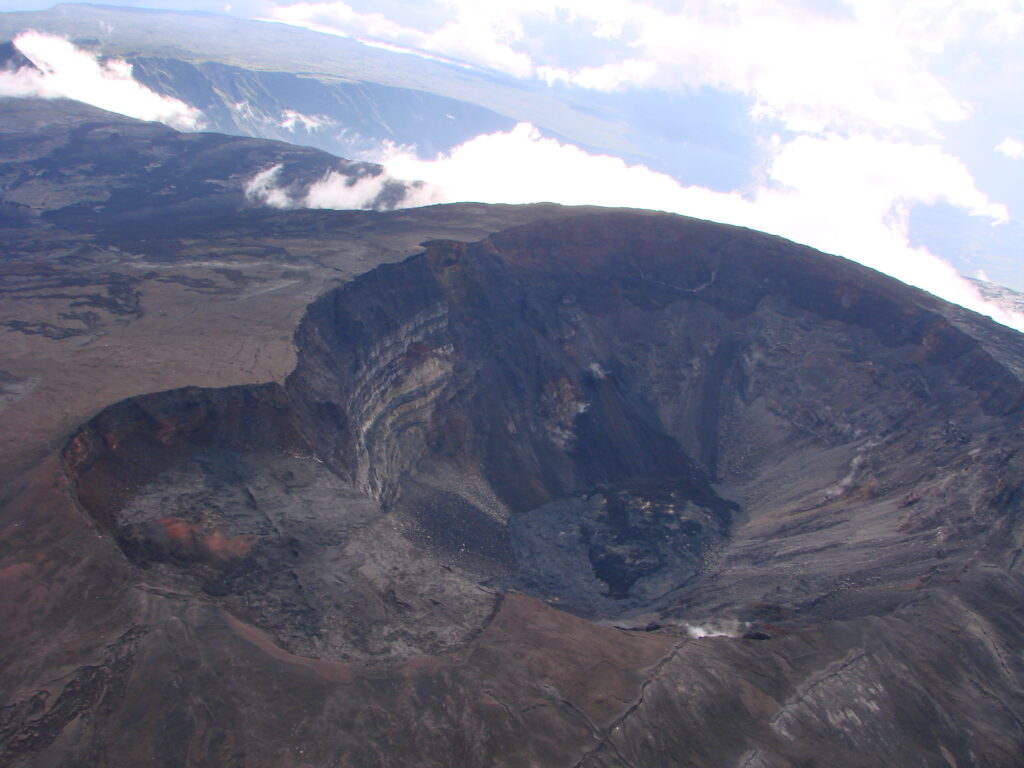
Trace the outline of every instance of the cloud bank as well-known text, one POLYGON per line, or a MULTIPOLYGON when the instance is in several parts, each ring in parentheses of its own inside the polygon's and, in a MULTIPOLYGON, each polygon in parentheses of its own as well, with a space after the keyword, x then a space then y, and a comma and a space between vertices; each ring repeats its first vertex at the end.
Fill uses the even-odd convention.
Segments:
POLYGON ((447 202, 521 203, 548 202, 656 209, 758 229, 848 258, 1024 331, 1024 316, 1012 315, 984 301, 976 289, 942 259, 923 248, 911 246, 908 236, 909 211, 914 204, 942 201, 996 224, 1006 219, 1006 211, 979 191, 963 164, 936 145, 919 145, 881 140, 868 135, 848 136, 833 134, 775 142, 762 181, 749 191, 725 193, 680 184, 671 177, 614 157, 592 155, 572 145, 543 137, 535 127, 523 122, 510 131, 481 135, 430 161, 421 160, 408 150, 389 148, 379 157, 387 174, 355 182, 334 173, 311 187, 303 198, 285 197, 270 183, 259 198, 272 205, 342 208, 369 208, 385 184, 396 179, 422 179, 424 185, 406 192, 398 207, 447 202))
POLYGON ((690 0, 675 2, 507 0, 499 4, 483 4, 473 0, 445 0, 428 4, 430 23, 409 13, 389 15, 358 0, 277 4, 271 13, 275 20, 334 34, 370 38, 444 57, 452 57, 519 77, 529 77, 603 91, 637 87, 676 90, 709 87, 747 94, 757 103, 755 117, 779 119, 791 130, 812 131, 873 127, 884 130, 934 131, 938 123, 966 119, 971 108, 956 97, 932 66, 942 53, 982 42, 992 45, 1008 44, 1024 26, 1024 12, 1018 0, 904 0, 892 3, 858 0, 835 3, 800 0, 690 0), (538 47, 538 30, 577 29, 570 45, 538 47), (565 48, 572 48, 574 61, 567 60, 565 48))
POLYGON ((0 95, 9 97, 68 98, 141 120, 158 121, 180 130, 196 130, 202 127, 203 113, 177 99, 160 95, 145 87, 133 78, 131 65, 120 59, 101 61, 94 55, 78 48, 64 38, 32 31, 17 35, 13 42, 16 48, 36 66, 37 70, 26 67, 14 72, 0 71, 0 95))
POLYGON ((245 195, 252 202, 282 209, 309 208, 347 210, 388 210, 431 204, 441 193, 420 182, 409 182, 398 179, 382 169, 378 173, 366 172, 365 168, 354 173, 330 172, 317 182, 304 188, 300 185, 290 185, 281 180, 283 165, 279 164, 255 174, 244 186, 245 195))
POLYGON ((1010 158, 1015 160, 1024 159, 1024 142, 1008 137, 995 147, 996 151, 1001 153, 1010 158))

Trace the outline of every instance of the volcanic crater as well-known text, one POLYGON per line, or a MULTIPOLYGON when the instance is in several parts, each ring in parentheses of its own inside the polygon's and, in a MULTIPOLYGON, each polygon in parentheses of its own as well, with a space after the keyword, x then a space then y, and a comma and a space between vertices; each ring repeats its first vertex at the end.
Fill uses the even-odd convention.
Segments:
MULTIPOLYGON (((109 407, 74 434, 63 455, 81 506, 153 583, 199 591, 295 654, 331 660, 391 660, 450 651, 467 643, 493 619, 503 593, 520 591, 586 618, 627 628, 685 627, 711 619, 764 639, 789 623, 875 612, 892 601, 892 584, 942 571, 999 530, 1009 465, 1020 474, 1015 450, 1007 450, 1024 395, 1018 369, 964 330, 978 319, 951 322, 936 300, 856 265, 756 233, 671 216, 610 212, 523 225, 474 243, 434 240, 403 263, 381 266, 313 302, 295 335, 298 364, 283 384, 176 390, 139 397, 109 407), (960 479, 938 492, 940 466, 960 479), (913 460, 926 451, 931 472, 913 460)), ((1021 350, 1017 337, 992 328, 1007 349, 1021 350)))

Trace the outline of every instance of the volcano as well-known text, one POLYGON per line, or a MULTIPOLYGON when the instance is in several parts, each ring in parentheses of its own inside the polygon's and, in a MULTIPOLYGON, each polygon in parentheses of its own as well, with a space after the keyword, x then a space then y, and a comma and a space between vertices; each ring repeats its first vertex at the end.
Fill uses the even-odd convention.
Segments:
MULTIPOLYGON (((666 214, 596 209, 462 205, 389 212, 264 211, 222 191, 243 185, 220 138, 198 138, 217 160, 216 211, 173 198, 177 217, 165 224, 158 190, 139 175, 122 205, 59 199, 32 209, 23 172, 19 214, 5 221, 4 322, 14 342, 4 354, 3 596, 0 754, 8 765, 483 766, 1018 766, 1022 755, 1021 503, 1024 498, 1024 342, 1019 334, 868 269, 765 234, 666 214)), ((116 130, 92 109, 7 130, 3 141, 24 148, 27 133, 56 136, 19 157, 22 170, 116 130)), ((245 139, 245 150, 280 161, 284 148, 245 139)), ((295 174, 325 168, 313 150, 302 150, 295 174)), ((206 182, 212 171, 194 163, 175 172, 206 182)), ((174 141, 155 128, 145 147, 174 141)))

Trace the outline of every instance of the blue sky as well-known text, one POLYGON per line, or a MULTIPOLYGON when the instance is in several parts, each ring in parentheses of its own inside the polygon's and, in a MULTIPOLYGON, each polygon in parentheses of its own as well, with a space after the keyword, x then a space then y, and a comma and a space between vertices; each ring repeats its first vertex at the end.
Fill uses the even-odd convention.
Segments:
MULTIPOLYGON (((394 153, 386 158, 393 173, 414 174, 447 191, 439 199, 527 202, 539 195, 562 202, 589 202, 656 207, 763 229, 857 260, 950 298, 960 288, 940 286, 958 270, 1024 290, 1024 5, 1018 0, 724 0, 627 2, 623 0, 515 0, 497 4, 468 0, 338 0, 319 2, 161 0, 113 4, 204 11, 277 21, 323 32, 373 40, 498 71, 539 87, 583 96, 592 104, 611 103, 646 126, 649 148, 662 157, 645 168, 616 165, 530 131, 529 126, 497 136, 484 136, 434 162, 394 153), (519 168, 559 168, 567 183, 544 186, 504 183, 501 191, 482 188, 482 179, 519 168), (591 198, 602 185, 620 192, 614 200, 591 198)), ((0 0, 2 10, 39 9, 50 4, 0 0)))

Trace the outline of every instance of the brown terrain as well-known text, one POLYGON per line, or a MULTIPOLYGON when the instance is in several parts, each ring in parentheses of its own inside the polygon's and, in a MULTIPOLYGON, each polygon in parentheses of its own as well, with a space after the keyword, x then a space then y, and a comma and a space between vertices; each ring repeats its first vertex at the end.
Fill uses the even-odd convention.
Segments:
POLYGON ((1022 581, 1024 342, 1019 334, 854 264, 756 232, 650 212, 463 204, 402 211, 272 211, 245 200, 244 181, 274 164, 297 190, 333 170, 364 176, 377 170, 285 144, 204 134, 185 135, 68 103, 0 100, 1 201, 0 346, 0 764, 16 766, 633 766, 1018 766, 1024 761, 1022 581))

